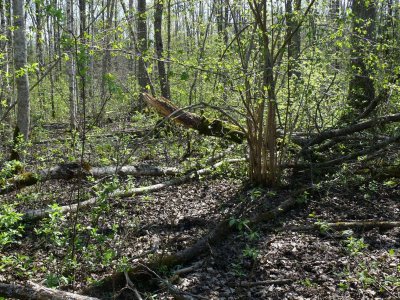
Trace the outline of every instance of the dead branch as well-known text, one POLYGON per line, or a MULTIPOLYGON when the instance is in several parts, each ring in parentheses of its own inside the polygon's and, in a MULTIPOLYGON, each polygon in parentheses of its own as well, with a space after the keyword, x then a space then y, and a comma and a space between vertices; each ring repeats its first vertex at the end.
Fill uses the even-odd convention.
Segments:
POLYGON ((348 135, 368 129, 377 126, 400 121, 400 113, 395 114, 383 116, 378 118, 355 124, 344 128, 327 130, 321 133, 312 139, 307 143, 307 147, 317 144, 319 144, 325 140, 348 135))
POLYGON ((167 117, 173 114, 172 120, 177 123, 182 125, 185 127, 197 130, 201 134, 211 136, 223 137, 237 143, 242 143, 246 136, 246 135, 238 126, 218 119, 211 119, 181 110, 169 100, 162 97, 156 98, 144 92, 144 99, 148 105, 156 110, 161 116, 167 117))
MULTIPOLYGON (((396 227, 400 227, 400 221, 388 221, 368 220, 365 220, 361 221, 341 221, 330 223, 324 223, 324 228, 325 226, 328 228, 334 230, 354 229, 361 230, 370 230, 376 228, 383 230, 386 230, 391 229, 396 227)), ((316 224, 315 223, 314 228, 320 228, 320 225, 316 224)))
MULTIPOLYGON (((198 177, 211 174, 215 169, 225 164, 230 164, 244 161, 244 159, 230 159, 223 161, 219 162, 210 167, 191 172, 183 176, 179 177, 157 184, 149 186, 144 187, 134 188, 130 190, 125 191, 121 190, 116 191, 110 194, 109 198, 125 198, 130 197, 136 195, 140 195, 149 193, 161 190, 170 186, 182 184, 198 177)), ((52 210, 49 208, 43 209, 31 210, 25 211, 23 218, 26 220, 35 220, 43 218, 47 216, 52 210)), ((78 207, 78 203, 75 204, 62 206, 59 211, 63 213, 68 213, 75 212, 78 207)), ((80 209, 96 204, 98 198, 94 197, 79 203, 79 207, 80 209)))
MULTIPOLYGON (((169 255, 163 254, 155 255, 148 263, 141 263, 132 268, 128 273, 131 279, 139 276, 143 276, 143 271, 147 271, 149 269, 156 269, 160 266, 169 268, 178 265, 184 265, 197 258, 202 254, 210 250, 211 247, 216 245, 225 239, 231 233, 236 230, 234 227, 229 225, 229 217, 219 223, 216 227, 190 247, 181 251, 169 255)), ((250 224, 254 225, 261 222, 268 222, 276 220, 276 218, 284 214, 297 205, 296 198, 290 198, 283 202, 274 209, 261 213, 250 220, 250 224)), ((91 286, 84 291, 85 294, 95 294, 105 290, 119 289, 122 288, 125 283, 125 276, 123 272, 118 272, 110 276, 105 278, 95 286, 91 286)))
POLYGON ((0 296, 5 297, 27 300, 76 300, 98 300, 98 298, 89 297, 76 294, 59 290, 48 288, 29 281, 27 285, 0 283, 0 296))
POLYGON ((359 157, 371 154, 375 152, 385 148, 392 144, 397 143, 400 139, 400 134, 391 138, 389 138, 382 142, 376 144, 370 147, 360 151, 352 153, 348 155, 340 157, 330 160, 318 163, 310 164, 299 164, 291 166, 284 166, 287 167, 292 167, 298 169, 307 169, 311 167, 316 168, 325 168, 337 165, 347 161, 353 160, 359 157))
POLYGON ((289 284, 293 282, 295 280, 291 279, 276 279, 272 280, 256 281, 255 282, 243 281, 238 284, 242 287, 251 287, 263 285, 263 286, 270 285, 280 285, 289 284))
POLYGON ((314 223, 313 225, 297 226, 287 226, 283 227, 284 231, 308 232, 312 231, 316 229, 326 231, 337 231, 349 229, 360 230, 365 230, 363 231, 371 230, 376 228, 382 230, 388 230, 393 228, 400 227, 400 221, 392 221, 370 220, 360 220, 358 221, 344 221, 330 222, 314 223))

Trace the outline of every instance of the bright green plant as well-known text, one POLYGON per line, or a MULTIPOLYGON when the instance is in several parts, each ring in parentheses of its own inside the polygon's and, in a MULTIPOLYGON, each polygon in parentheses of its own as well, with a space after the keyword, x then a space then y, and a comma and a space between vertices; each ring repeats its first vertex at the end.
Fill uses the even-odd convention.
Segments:
POLYGON ((64 245, 66 240, 64 235, 63 224, 65 221, 65 217, 62 212, 61 208, 58 204, 54 203, 55 204, 50 205, 51 210, 49 214, 48 218, 43 219, 40 226, 34 229, 37 235, 42 235, 50 240, 54 245, 59 246, 64 245))
POLYGON ((13 206, 8 204, 5 204, 0 207, 0 249, 5 246, 16 242, 16 237, 20 237, 24 230, 24 226, 19 223, 22 219, 23 214, 16 212, 13 206))

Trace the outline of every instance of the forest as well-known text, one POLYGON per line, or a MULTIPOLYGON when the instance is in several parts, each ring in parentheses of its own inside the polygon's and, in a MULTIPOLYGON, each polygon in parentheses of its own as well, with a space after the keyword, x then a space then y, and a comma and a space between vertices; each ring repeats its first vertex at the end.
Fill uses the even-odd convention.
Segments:
POLYGON ((400 0, 60 0, 0 0, 0 299, 185 299, 400 299, 400 0))

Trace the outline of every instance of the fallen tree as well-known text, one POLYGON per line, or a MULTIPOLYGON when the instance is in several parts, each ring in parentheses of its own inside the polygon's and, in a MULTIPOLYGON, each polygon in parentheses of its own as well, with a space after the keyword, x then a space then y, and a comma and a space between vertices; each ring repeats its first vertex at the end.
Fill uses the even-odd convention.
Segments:
POLYGON ((123 176, 131 175, 134 176, 166 176, 164 175, 172 176, 181 175, 183 172, 177 168, 169 167, 160 167, 144 165, 132 166, 118 166, 96 167, 92 167, 85 162, 82 167, 80 163, 66 163, 54 167, 48 168, 34 172, 23 172, 7 180, 4 187, 0 188, 0 194, 4 194, 19 189, 36 184, 36 183, 51 180, 60 180, 58 179, 69 180, 75 178, 82 178, 87 176, 91 176, 97 178, 114 175, 123 176))
POLYGON ((211 119, 188 112, 186 112, 180 109, 168 99, 162 97, 156 98, 144 92, 144 99, 148 105, 156 110, 161 116, 168 117, 172 115, 172 120, 177 123, 189 128, 196 130, 201 134, 209 136, 215 136, 225 138, 237 143, 242 143, 246 139, 246 134, 236 125, 217 119, 211 119))
MULTIPOLYGON (((216 245, 225 239, 233 232, 236 230, 235 226, 230 226, 230 218, 226 218, 217 225, 206 235, 190 247, 178 252, 171 254, 167 254, 163 253, 154 255, 148 262, 141 262, 131 268, 127 273, 130 279, 137 278, 135 279, 143 278, 143 272, 148 273, 148 269, 152 269, 155 270, 162 266, 164 268, 170 268, 177 265, 184 265, 197 258, 201 255, 209 251, 211 247, 216 245)), ((82 291, 83 294, 94 295, 100 294, 106 291, 118 290, 124 287, 126 283, 126 277, 124 272, 119 272, 107 277, 82 291)), ((280 216, 286 213, 298 204, 297 197, 291 197, 284 201, 276 207, 268 211, 264 211, 250 219, 249 226, 253 226, 261 222, 270 222, 275 220, 280 216)))
POLYGON ((376 228, 382 230, 386 230, 391 229, 396 227, 400 227, 400 221, 393 221, 371 220, 362 220, 360 221, 340 221, 336 222, 318 223, 314 224, 314 228, 321 229, 321 225, 322 226, 327 229, 336 230, 355 229, 360 230, 370 230, 376 228))
MULTIPOLYGON (((123 198, 132 197, 130 196, 145 194, 161 190, 167 187, 184 183, 201 176, 207 175, 212 173, 216 168, 220 167, 225 164, 230 164, 245 161, 245 159, 227 159, 229 160, 222 161, 215 164, 210 167, 194 171, 180 177, 174 178, 161 183, 149 186, 136 188, 131 189, 126 191, 118 190, 110 194, 108 198, 117 198, 115 197, 123 198)), ((87 207, 96 204, 98 197, 94 197, 87 200, 70 205, 60 206, 60 213, 68 213, 77 211, 79 209, 87 207)), ((43 218, 47 216, 52 211, 51 207, 46 209, 42 209, 28 210, 23 213, 23 219, 28 220, 34 220, 43 218)))
POLYGON ((347 127, 336 129, 332 129, 324 131, 314 137, 306 144, 306 148, 314 145, 319 144, 326 140, 340 137, 349 135, 358 132, 369 129, 375 126, 379 126, 391 123, 400 121, 400 113, 395 114, 383 116, 370 120, 354 124, 347 127))
POLYGON ((69 292, 48 288, 34 283, 29 281, 26 285, 14 284, 0 283, 0 297, 15 298, 25 300, 87 300, 98 300, 98 298, 89 297, 76 294, 69 292))
POLYGON ((334 231, 339 231, 349 229, 364 231, 373 230, 371 229, 387 230, 395 228, 400 226, 400 221, 395 221, 373 220, 357 220, 353 221, 347 221, 325 222, 316 222, 312 225, 298 226, 286 226, 281 229, 284 231, 309 232, 315 230, 323 232, 334 231))

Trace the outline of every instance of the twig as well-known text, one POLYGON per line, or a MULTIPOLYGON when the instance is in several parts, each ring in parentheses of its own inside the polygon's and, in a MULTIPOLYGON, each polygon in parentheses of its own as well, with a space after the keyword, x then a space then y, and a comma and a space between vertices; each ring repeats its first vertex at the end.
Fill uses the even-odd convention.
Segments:
POLYGON ((278 285, 289 284, 293 282, 295 280, 291 279, 276 279, 274 280, 268 280, 251 282, 247 281, 243 281, 238 284, 242 287, 252 287, 262 285, 278 285))
POLYGON ((132 290, 137 300, 142 300, 142 298, 137 289, 129 277, 128 273, 125 271, 124 270, 125 279, 126 277, 127 287, 131 290, 132 290))

